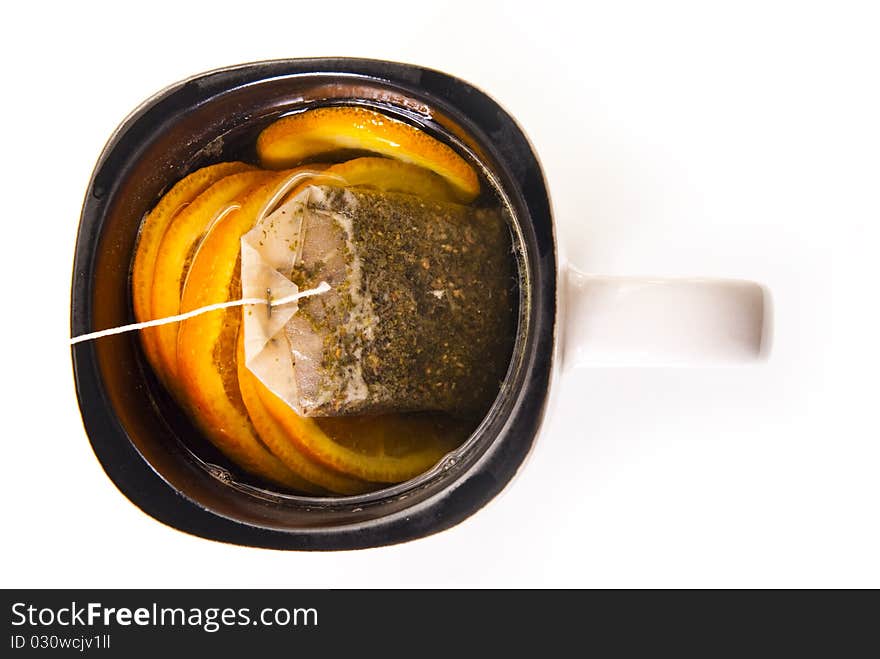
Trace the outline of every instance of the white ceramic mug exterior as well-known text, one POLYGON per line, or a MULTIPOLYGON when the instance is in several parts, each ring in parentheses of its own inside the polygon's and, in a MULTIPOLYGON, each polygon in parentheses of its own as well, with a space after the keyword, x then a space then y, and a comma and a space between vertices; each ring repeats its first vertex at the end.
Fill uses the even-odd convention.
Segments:
POLYGON ((564 366, 687 366, 744 364, 762 359, 769 351, 771 330, 770 293, 762 286, 750 281, 702 278, 611 277, 587 274, 570 265, 563 265, 560 273, 562 318, 560 344, 564 366))

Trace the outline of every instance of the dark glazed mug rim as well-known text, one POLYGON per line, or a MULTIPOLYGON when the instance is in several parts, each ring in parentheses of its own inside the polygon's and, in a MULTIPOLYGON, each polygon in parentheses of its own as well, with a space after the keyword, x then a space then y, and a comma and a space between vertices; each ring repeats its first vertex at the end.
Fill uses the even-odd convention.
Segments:
POLYGON ((204 104, 226 92, 274 79, 317 74, 367 77, 395 87, 468 120, 490 153, 501 175, 509 182, 523 237, 530 275, 529 334, 518 388, 487 449, 443 488, 383 517, 328 526, 285 528, 219 513, 171 484, 138 448, 111 403, 93 343, 85 342, 71 347, 76 389, 86 433, 103 468, 120 491, 147 514, 177 529, 206 538, 243 545, 282 549, 327 550, 351 549, 392 544, 428 535, 455 525, 485 505, 511 480, 535 441, 547 400, 553 358, 557 285, 556 250, 549 202, 539 161, 519 126, 495 101, 466 82, 440 72, 408 64, 352 58, 314 58, 265 61, 234 66, 204 73, 170 86, 141 105, 116 130, 98 160, 85 196, 75 250, 71 304, 71 336, 92 332, 98 244, 121 176, 135 164, 158 122, 204 104))

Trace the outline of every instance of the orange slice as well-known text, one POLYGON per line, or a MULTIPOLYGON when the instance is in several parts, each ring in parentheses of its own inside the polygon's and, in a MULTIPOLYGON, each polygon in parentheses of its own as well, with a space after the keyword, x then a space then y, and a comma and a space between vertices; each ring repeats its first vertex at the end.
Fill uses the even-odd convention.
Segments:
MULTIPOLYGON (((401 192, 415 195, 427 200, 443 202, 455 202, 457 197, 450 186, 443 178, 431 171, 419 166, 387 158, 373 157, 364 157, 351 160, 332 166, 325 171, 329 174, 334 174, 344 179, 346 186, 370 188, 385 192, 401 192)), ((327 180, 330 184, 342 182, 327 180)), ((324 179, 316 179, 315 183, 319 183, 324 179)))
POLYGON ((350 106, 318 108, 281 118, 262 131, 257 140, 257 152, 263 166, 274 169, 300 164, 310 159, 343 150, 357 150, 377 153, 431 170, 446 180, 454 191, 457 201, 468 203, 479 195, 480 187, 476 172, 466 161, 448 146, 415 127, 370 109, 350 106))
MULTIPOLYGON (((253 168, 249 165, 239 162, 231 162, 204 167, 186 177, 173 186, 160 200, 142 223, 138 239, 132 271, 132 298, 135 318, 139 322, 153 319, 151 308, 151 292, 155 263, 165 231, 179 211, 215 182, 226 176, 253 168)), ((141 338, 145 353, 154 370, 160 362, 155 341, 155 328, 149 328, 141 331, 141 338)))
POLYGON ((443 415, 428 414, 365 416, 314 419, 298 416, 291 407, 254 377, 254 388, 265 408, 298 447, 310 457, 330 468, 364 480, 383 483, 398 483, 417 476, 433 466, 446 454, 461 444, 467 435, 465 427, 443 415))
POLYGON ((256 391, 256 386, 264 386, 245 365, 244 346, 244 332, 242 328, 239 332, 237 355, 238 380, 242 398, 251 420, 261 440, 279 459, 293 471, 307 480, 335 493, 342 494, 358 494, 376 489, 376 485, 338 473, 313 460, 293 443, 285 431, 267 411, 256 391))
MULTIPOLYGON (((152 317, 159 318, 177 315, 180 311, 180 299, 189 265, 198 246, 214 222, 243 198, 250 189, 272 177, 271 173, 260 171, 247 171, 225 177, 212 185, 177 214, 163 236, 155 263, 152 286, 151 307, 152 317)), ((156 327, 154 334, 155 346, 159 359, 154 367, 172 388, 177 388, 177 345, 179 322, 156 327)))
MULTIPOLYGON (((236 341, 241 319, 241 308, 236 308, 207 312, 180 323, 178 338, 178 380, 191 415, 211 441, 226 455, 239 466, 272 482, 303 491, 314 491, 314 486, 287 468, 259 439, 241 397, 236 368, 236 341)), ((209 304, 238 299, 241 292, 239 267, 240 237, 254 225, 257 215, 274 195, 288 173, 283 173, 258 186, 242 201, 241 208, 230 213, 218 221, 202 242, 190 266, 181 301, 181 311, 186 312, 209 304)))
MULTIPOLYGON (((415 195, 427 200, 443 202, 456 202, 456 194, 446 181, 432 172, 421 167, 382 157, 361 157, 326 167, 321 175, 317 175, 296 186, 286 196, 285 200, 291 199, 310 185, 320 185, 354 187, 364 187, 385 192, 400 192, 415 195)), ((321 166, 313 164, 309 167, 321 166)))

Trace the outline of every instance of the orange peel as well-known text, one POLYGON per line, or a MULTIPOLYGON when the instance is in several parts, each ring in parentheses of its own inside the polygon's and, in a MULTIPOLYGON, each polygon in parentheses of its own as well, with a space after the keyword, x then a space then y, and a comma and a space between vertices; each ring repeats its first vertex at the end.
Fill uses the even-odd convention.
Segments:
MULTIPOLYGON (((456 196, 450 185, 440 176, 425 168, 396 160, 380 157, 364 157, 354 159, 329 167, 326 172, 340 177, 345 180, 345 185, 352 187, 365 187, 385 192, 399 192, 415 195, 429 201, 452 202, 456 200, 456 196)), ((320 183, 323 179, 316 179, 315 183, 320 183)))
POLYGON ((327 467, 363 480, 381 483, 397 483, 413 478, 435 465, 441 458, 460 444, 465 436, 456 430, 444 432, 437 427, 437 417, 433 415, 415 415, 395 414, 372 417, 346 417, 314 419, 299 416, 289 405, 254 377, 254 388, 265 408, 301 451, 327 467))
POLYGON ((284 117, 276 121, 261 132, 257 140, 257 153, 263 166, 274 170, 300 164, 308 160, 345 150, 367 151, 383 155, 433 171, 448 182, 459 202, 468 203, 478 196, 480 189, 479 179, 474 169, 459 155, 448 146, 415 127, 371 109, 353 106, 335 106, 313 109, 284 117))
MULTIPOLYGON (((165 232, 177 214, 187 205, 215 182, 229 175, 254 168, 250 165, 240 162, 228 162, 201 168, 179 181, 164 195, 142 223, 138 238, 132 270, 132 300, 135 318, 139 322, 152 320, 152 286, 155 264, 165 232)), ((141 331, 141 340, 147 359, 162 378, 161 366, 155 339, 155 328, 149 328, 141 331)))
MULTIPOLYGON (((213 224, 251 189, 273 175, 267 172, 256 170, 237 173, 220 179, 199 195, 173 219, 162 240, 155 263, 151 295, 151 311, 154 318, 174 316, 180 312, 180 299, 189 266, 198 246, 213 224)), ((171 383, 174 388, 177 381, 177 345, 179 322, 156 327, 154 334, 155 347, 158 354, 158 370, 166 383, 171 383)))
POLYGON ((290 469, 305 479, 333 493, 353 495, 374 490, 377 485, 339 473, 315 461, 297 447, 280 424, 268 413, 255 388, 264 386, 245 365, 244 348, 244 332, 242 328, 239 332, 237 352, 237 360, 238 378, 242 399, 248 411, 250 419, 263 443, 290 469))
MULTIPOLYGON (((265 446, 258 437, 241 397, 236 368, 236 340, 241 322, 241 308, 233 308, 204 313, 180 323, 178 338, 178 374, 180 387, 191 415, 211 442, 240 467, 269 481, 302 491, 314 491, 314 485, 294 473, 265 446)), ((253 226, 256 218, 288 175, 283 173, 254 188, 242 202, 241 207, 220 219, 202 242, 190 266, 181 301, 181 311, 185 312, 210 304, 240 298, 239 261, 240 237, 253 226)))

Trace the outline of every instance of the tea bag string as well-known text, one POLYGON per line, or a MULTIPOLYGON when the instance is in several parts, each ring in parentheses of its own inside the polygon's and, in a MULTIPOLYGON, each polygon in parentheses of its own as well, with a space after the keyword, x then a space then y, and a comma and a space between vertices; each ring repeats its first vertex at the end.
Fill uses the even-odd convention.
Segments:
MULTIPOLYGON (((271 290, 267 290, 267 298, 245 298, 208 305, 182 314, 107 329, 77 336, 70 339, 71 345, 112 335, 183 321, 201 314, 238 306, 263 304, 267 305, 267 311, 270 317, 272 308, 284 305, 309 296, 318 295, 330 290, 330 285, 323 281, 315 288, 304 291, 277 299, 272 299, 271 290)), ((273 210, 290 191, 304 180, 318 176, 324 179, 346 184, 347 180, 339 175, 319 170, 295 171, 281 182, 257 214, 257 223, 273 210)), ((239 206, 235 205, 227 208, 224 212, 239 206)))
POLYGON ((272 308, 282 306, 310 296, 319 295, 329 291, 331 287, 327 282, 321 281, 317 287, 276 299, 271 297, 271 290, 267 290, 267 298, 249 297, 207 305, 182 314, 110 328, 73 337, 69 340, 71 345, 104 337, 187 320, 196 316, 213 311, 222 310, 234 307, 248 305, 266 305, 270 314, 272 308))

